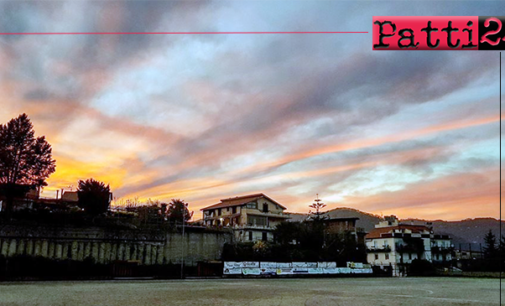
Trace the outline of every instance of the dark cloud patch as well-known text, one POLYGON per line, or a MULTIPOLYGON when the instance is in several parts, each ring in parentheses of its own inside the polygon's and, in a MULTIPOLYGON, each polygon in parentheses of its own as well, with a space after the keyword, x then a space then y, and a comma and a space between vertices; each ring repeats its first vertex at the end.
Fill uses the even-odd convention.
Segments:
POLYGON ((42 101, 50 99, 52 96, 52 94, 45 90, 41 89, 35 89, 33 90, 29 90, 29 91, 25 93, 23 98, 26 100, 31 100, 42 101))

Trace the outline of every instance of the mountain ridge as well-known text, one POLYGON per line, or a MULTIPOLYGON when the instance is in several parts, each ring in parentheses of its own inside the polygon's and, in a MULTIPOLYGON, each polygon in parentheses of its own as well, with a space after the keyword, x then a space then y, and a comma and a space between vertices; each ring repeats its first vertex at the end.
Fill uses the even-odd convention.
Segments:
MULTIPOLYGON (((434 220, 429 220, 418 218, 413 218, 399 219, 400 222, 407 223, 409 222, 418 225, 425 225, 430 222, 436 234, 441 234, 450 235, 453 240, 455 248, 467 249, 473 247, 468 244, 474 244, 473 248, 479 248, 484 245, 484 238, 490 229, 496 237, 496 240, 499 241, 499 220, 491 217, 479 217, 475 218, 468 218, 457 221, 448 221, 440 219, 434 220)), ((354 208, 343 207, 339 207, 323 212, 328 216, 334 218, 344 218, 355 217, 359 218, 356 223, 356 227, 364 229, 367 233, 376 227, 374 226, 385 218, 375 214, 364 212, 354 208)), ((309 214, 305 213, 289 213, 293 221, 302 221, 307 218, 309 214)), ((505 226, 505 220, 501 223, 505 226)), ((505 237, 505 231, 501 232, 505 237)))

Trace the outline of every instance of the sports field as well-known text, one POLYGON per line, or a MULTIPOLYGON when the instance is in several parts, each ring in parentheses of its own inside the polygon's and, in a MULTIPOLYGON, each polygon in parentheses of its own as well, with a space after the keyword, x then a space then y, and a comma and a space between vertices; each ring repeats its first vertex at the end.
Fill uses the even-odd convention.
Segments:
POLYGON ((133 305, 284 305, 288 306, 301 305, 350 305, 354 306, 367 305, 438 305, 499 305, 499 279, 449 278, 327 278, 323 279, 207 279, 156 281, 72 281, 5 283, 0 284, 0 305, 118 305, 122 306, 133 305))

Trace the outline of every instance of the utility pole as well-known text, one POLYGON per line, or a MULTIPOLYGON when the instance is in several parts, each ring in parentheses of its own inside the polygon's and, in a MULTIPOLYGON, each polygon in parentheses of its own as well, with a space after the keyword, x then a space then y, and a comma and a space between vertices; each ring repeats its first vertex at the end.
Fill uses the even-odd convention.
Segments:
POLYGON ((181 270, 181 279, 185 278, 184 277, 184 247, 185 249, 184 241, 185 243, 184 236, 185 218, 185 216, 186 208, 184 204, 183 208, 182 217, 182 247, 181 270))

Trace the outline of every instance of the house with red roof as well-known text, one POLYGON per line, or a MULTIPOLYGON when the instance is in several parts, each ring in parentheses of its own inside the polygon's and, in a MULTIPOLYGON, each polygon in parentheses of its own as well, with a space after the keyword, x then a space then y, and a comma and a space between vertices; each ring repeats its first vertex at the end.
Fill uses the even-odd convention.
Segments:
POLYGON ((255 194, 222 199, 219 203, 203 208, 203 219, 204 225, 211 227, 228 227, 234 230, 236 241, 244 242, 262 240, 274 240, 273 231, 277 225, 284 220, 289 219, 289 215, 284 213, 286 207, 263 193, 255 194))
POLYGON ((420 259, 439 264, 449 264, 452 259, 452 249, 451 238, 446 235, 435 235, 430 225, 400 224, 394 215, 377 224, 365 237, 365 242, 367 249, 367 261, 373 266, 380 267, 385 270, 391 270, 392 276, 403 276, 407 275, 409 265, 416 259, 420 259))

